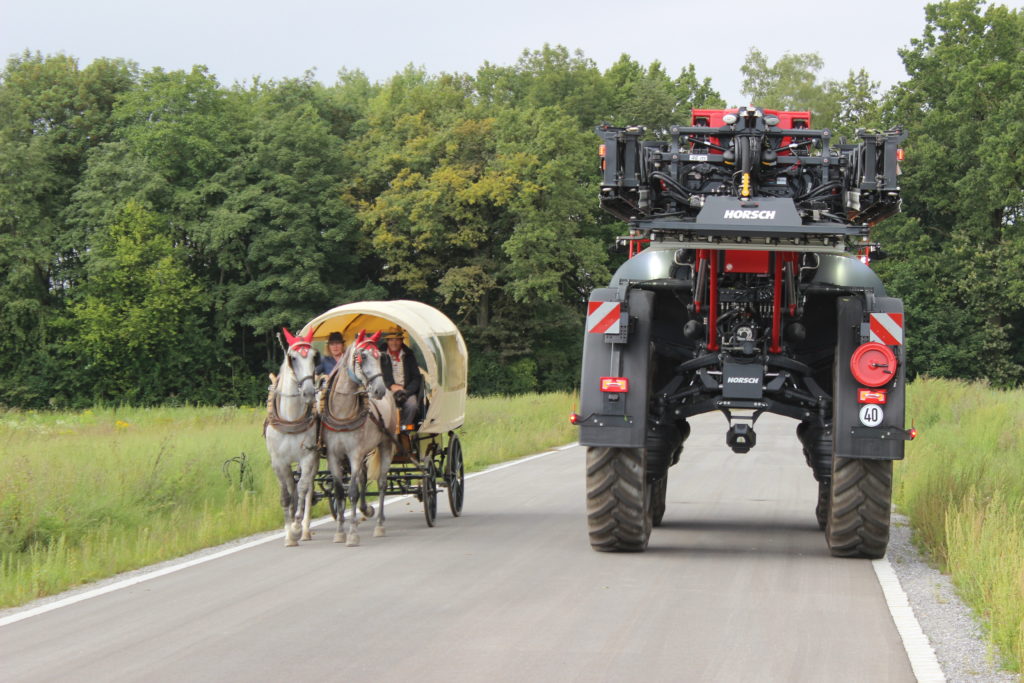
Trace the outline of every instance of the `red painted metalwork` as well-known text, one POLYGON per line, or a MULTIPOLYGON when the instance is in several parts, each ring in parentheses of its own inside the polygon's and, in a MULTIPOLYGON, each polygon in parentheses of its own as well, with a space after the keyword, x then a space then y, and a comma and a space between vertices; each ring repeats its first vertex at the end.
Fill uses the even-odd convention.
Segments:
MULTIPOLYGON (((697 250, 694 274, 695 281, 699 281, 699 275, 703 266, 703 264, 707 257, 707 250, 697 250)), ((694 311, 700 314, 703 302, 703 292, 698 290, 694 292, 694 311)))
POLYGON ((708 351, 715 351, 719 349, 717 337, 717 316, 718 294, 718 281, 717 283, 719 251, 712 250, 708 250, 710 263, 709 272, 709 290, 708 313, 709 318, 708 333, 708 351))
POLYGON ((725 250, 725 271, 731 273, 769 274, 769 252, 758 250, 725 250))

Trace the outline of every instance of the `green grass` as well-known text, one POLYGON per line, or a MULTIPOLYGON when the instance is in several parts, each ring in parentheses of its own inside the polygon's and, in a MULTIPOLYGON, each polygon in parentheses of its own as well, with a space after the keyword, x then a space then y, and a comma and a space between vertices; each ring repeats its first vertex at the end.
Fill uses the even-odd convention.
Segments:
POLYGON ((916 440, 908 444, 906 459, 896 467, 894 501, 910 518, 916 539, 951 576, 962 597, 982 618, 988 637, 1002 655, 1007 668, 1019 672, 1024 661, 1024 391, 998 391, 981 384, 924 379, 910 385, 907 410, 920 433, 916 440))
MULTIPOLYGON (((0 607, 14 606, 79 584, 171 558, 252 533, 277 528, 281 523, 278 484, 270 468, 261 432, 264 414, 261 408, 162 408, 154 409, 94 409, 78 413, 0 412, 0 581, 0 607), (239 467, 244 456, 248 468, 239 467)), ((466 425, 459 433, 469 471, 573 441, 577 435, 567 419, 575 398, 568 393, 504 398, 471 398, 467 403, 466 425)), ((325 503, 316 512, 327 514, 325 503)))

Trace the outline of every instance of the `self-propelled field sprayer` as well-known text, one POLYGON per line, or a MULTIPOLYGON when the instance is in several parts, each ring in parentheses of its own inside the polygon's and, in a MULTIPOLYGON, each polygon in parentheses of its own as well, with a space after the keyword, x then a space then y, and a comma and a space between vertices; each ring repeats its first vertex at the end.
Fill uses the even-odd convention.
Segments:
POLYGON ((694 415, 720 410, 727 420, 726 443, 734 452, 745 453, 756 447, 756 420, 766 412, 793 418, 806 460, 820 488, 815 514, 833 555, 877 558, 884 554, 888 540, 893 460, 903 458, 904 442, 914 435, 904 425, 905 377, 903 301, 890 297, 868 263, 878 247, 870 240, 869 227, 898 211, 902 131, 858 132, 853 143, 834 140, 830 131, 812 129, 810 113, 744 107, 731 110, 693 110, 690 126, 671 126, 660 140, 644 140, 645 128, 601 126, 601 206, 628 224, 629 259, 616 271, 609 286, 591 292, 586 325, 579 411, 572 417, 580 427, 580 444, 587 446, 587 505, 590 541, 595 550, 641 551, 664 514, 668 468, 678 463, 694 415))

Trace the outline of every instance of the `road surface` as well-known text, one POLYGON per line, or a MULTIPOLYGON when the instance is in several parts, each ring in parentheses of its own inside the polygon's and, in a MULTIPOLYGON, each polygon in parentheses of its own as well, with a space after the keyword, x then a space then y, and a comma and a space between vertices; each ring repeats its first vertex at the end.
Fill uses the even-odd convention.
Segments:
POLYGON ((914 681, 914 676, 869 561, 831 558, 813 515, 817 487, 802 457, 792 421, 767 415, 758 420, 758 448, 746 455, 734 455, 724 446, 726 423, 718 414, 696 418, 680 464, 670 470, 666 515, 644 554, 603 554, 588 548, 585 517, 584 448, 575 447, 469 479, 463 518, 451 518, 441 493, 437 528, 426 528, 419 502, 411 499, 388 505, 388 536, 372 538, 372 523, 363 523, 361 548, 334 545, 327 525, 299 548, 286 548, 277 540, 121 590, 0 627, 0 681, 258 681, 367 680, 390 681, 830 681, 914 681))

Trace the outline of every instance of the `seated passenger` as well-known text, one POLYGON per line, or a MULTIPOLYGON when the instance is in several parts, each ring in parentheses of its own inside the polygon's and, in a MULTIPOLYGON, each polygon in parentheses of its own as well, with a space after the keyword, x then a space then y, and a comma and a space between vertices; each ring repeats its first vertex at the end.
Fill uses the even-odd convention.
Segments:
POLYGON ((396 328, 388 333, 385 350, 381 359, 381 369, 385 383, 393 393, 396 403, 400 410, 401 425, 415 424, 419 411, 418 396, 422 383, 422 376, 414 354, 410 348, 403 343, 403 330, 396 328))
POLYGON ((319 363, 316 368, 317 375, 329 375, 344 354, 344 341, 341 332, 330 332, 327 342, 327 353, 323 354, 319 363))

